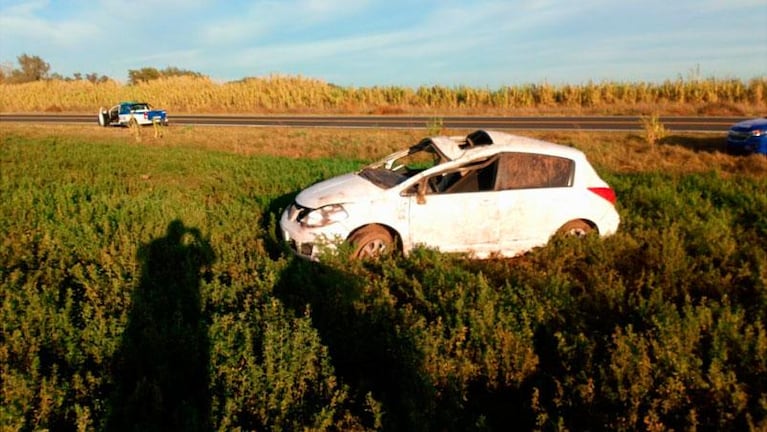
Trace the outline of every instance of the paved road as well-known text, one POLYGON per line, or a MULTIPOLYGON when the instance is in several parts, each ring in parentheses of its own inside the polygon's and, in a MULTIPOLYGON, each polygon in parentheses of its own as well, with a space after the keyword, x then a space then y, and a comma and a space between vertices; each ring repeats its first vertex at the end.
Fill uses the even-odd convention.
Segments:
MULTIPOLYGON (((436 118, 425 116, 291 116, 274 115, 262 116, 240 115, 179 115, 168 117, 172 125, 215 125, 219 126, 304 127, 361 128, 426 128, 434 124, 436 118)), ((625 131, 642 129, 641 119, 637 116, 551 116, 497 117, 444 116, 439 118, 443 127, 453 129, 495 129, 556 130, 625 131)), ((732 124, 744 119, 740 117, 661 117, 660 120, 667 130, 683 132, 718 132, 725 133, 732 124)), ((97 124, 96 114, 91 115, 71 114, 43 114, 0 114, 0 122, 19 122, 97 124)))

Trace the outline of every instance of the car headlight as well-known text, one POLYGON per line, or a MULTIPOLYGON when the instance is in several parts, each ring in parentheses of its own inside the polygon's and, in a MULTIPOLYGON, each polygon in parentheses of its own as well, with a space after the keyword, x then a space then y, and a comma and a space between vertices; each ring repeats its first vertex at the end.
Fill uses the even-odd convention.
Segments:
POLYGON ((767 134, 767 130, 760 130, 758 129, 751 132, 751 134, 752 136, 757 137, 767 134))
POLYGON ((305 215, 300 222, 307 227, 320 227, 341 221, 347 218, 348 214, 342 206, 338 204, 333 204, 322 207, 318 209, 312 210, 305 215))

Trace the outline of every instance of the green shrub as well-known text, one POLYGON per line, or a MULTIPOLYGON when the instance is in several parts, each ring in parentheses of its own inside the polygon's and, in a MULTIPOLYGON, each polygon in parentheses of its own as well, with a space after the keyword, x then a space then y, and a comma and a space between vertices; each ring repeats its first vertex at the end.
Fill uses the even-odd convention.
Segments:
POLYGON ((7 430, 181 429, 190 430, 507 430, 510 426, 527 430, 762 430, 767 424, 767 183, 760 177, 662 173, 604 174, 620 196, 621 229, 612 238, 558 238, 518 259, 475 261, 426 249, 373 262, 351 262, 340 256, 319 265, 292 258, 278 242, 275 220, 297 191, 320 179, 355 169, 360 161, 240 156, 201 150, 6 136, 0 144, 0 387, 0 423, 7 430))

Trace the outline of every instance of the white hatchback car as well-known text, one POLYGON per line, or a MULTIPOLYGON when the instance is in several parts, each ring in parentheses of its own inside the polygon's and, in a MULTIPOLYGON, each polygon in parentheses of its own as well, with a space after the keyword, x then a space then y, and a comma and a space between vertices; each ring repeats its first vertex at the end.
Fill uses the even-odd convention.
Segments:
POLYGON ((616 233, 619 223, 614 190, 599 177, 582 152, 573 148, 501 132, 478 130, 464 137, 439 136, 427 138, 410 148, 395 153, 354 173, 346 174, 317 183, 300 192, 293 203, 282 214, 280 224, 284 238, 299 255, 317 261, 325 248, 335 248, 339 242, 350 242, 354 257, 374 257, 386 251, 399 250, 406 254, 417 245, 484 258, 493 255, 512 257, 546 244, 555 233, 582 235, 594 231, 604 236, 616 233))

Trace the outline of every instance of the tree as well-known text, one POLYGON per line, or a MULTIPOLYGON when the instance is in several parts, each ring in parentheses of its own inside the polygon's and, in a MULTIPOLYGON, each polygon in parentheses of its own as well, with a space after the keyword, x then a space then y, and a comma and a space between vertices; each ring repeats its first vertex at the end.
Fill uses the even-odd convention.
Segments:
POLYGON ((86 74, 85 79, 93 83, 101 83, 109 81, 111 79, 107 76, 103 75, 99 76, 96 72, 92 73, 86 74))
POLYGON ((129 84, 134 85, 143 82, 147 82, 155 79, 179 76, 204 77, 201 73, 169 66, 162 70, 150 67, 147 67, 135 70, 129 70, 129 84))
POLYGON ((75 72, 71 77, 63 75, 57 72, 50 73, 50 65, 38 56, 32 56, 23 54, 17 57, 19 68, 14 68, 12 62, 4 62, 0 63, 0 83, 15 84, 43 80, 79 81, 85 79, 93 83, 103 83, 111 80, 108 76, 95 73, 83 74, 79 72, 75 72))
POLYGON ((129 79, 128 84, 133 85, 143 82, 147 82, 151 80, 157 79, 161 77, 160 71, 155 68, 150 67, 147 67, 136 70, 129 70, 129 79))
POLYGON ((164 69, 160 71, 163 77, 181 76, 202 77, 203 75, 201 73, 169 66, 164 69))
POLYGON ((13 82, 20 83, 43 80, 48 78, 50 67, 50 65, 38 56, 30 56, 25 53, 17 57, 17 59, 20 69, 13 70, 11 78, 13 82))

